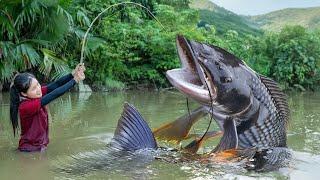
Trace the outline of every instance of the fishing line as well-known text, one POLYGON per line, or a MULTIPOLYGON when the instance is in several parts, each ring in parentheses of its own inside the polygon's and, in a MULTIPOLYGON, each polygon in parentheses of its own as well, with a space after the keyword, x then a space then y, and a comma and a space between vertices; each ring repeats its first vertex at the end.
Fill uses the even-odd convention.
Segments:
POLYGON ((209 92, 210 102, 210 111, 211 111, 210 115, 210 119, 209 124, 205 132, 201 138, 200 139, 199 141, 200 143, 208 132, 212 122, 213 118, 213 113, 212 115, 213 109, 213 100, 211 92, 208 85, 206 81, 204 81, 206 85, 209 92))
MULTIPOLYGON (((213 118, 213 116, 211 112, 210 115, 210 120, 207 128, 205 132, 202 136, 198 142, 201 142, 205 136, 208 132, 212 122, 213 118)), ((209 92, 210 102, 211 102, 210 105, 210 111, 213 112, 213 100, 211 92, 208 85, 206 81, 204 81, 209 92)), ((186 101, 189 118, 189 121, 191 121, 191 116, 189 106, 189 102, 187 97, 186 100, 186 101)), ((193 126, 193 130, 195 134, 195 130, 193 126)))
MULTIPOLYGON (((189 120, 191 123, 191 117, 189 105, 189 100, 186 96, 186 102, 188 113, 189 120)), ((193 125, 192 127, 192 130, 195 135, 195 130, 193 125)), ((195 136, 195 138, 196 138, 196 137, 195 136)))
POLYGON ((189 104, 188 98, 186 96, 186 103, 189 117, 189 121, 191 121, 191 117, 190 113, 189 104))
POLYGON ((130 4, 136 6, 138 6, 144 9, 148 12, 150 16, 156 20, 156 22, 160 24, 162 28, 166 31, 165 27, 162 24, 154 15, 148 8, 138 3, 132 2, 120 2, 122 3, 118 3, 111 5, 99 13, 94 19, 91 23, 84 36, 82 40, 81 55, 80 59, 80 63, 82 64, 84 60, 84 51, 87 41, 87 37, 93 25, 98 19, 101 16, 110 9, 117 6, 130 4))

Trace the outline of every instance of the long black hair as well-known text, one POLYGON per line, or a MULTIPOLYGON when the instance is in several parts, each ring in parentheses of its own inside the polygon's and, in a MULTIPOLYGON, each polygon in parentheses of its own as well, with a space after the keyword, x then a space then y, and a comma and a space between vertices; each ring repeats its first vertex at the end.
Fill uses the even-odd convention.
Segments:
POLYGON ((34 75, 29 73, 18 73, 14 78, 11 84, 10 91, 10 119, 12 124, 14 136, 15 136, 17 127, 18 127, 18 108, 19 108, 21 92, 22 92, 26 93, 30 86, 33 78, 34 78, 34 75))

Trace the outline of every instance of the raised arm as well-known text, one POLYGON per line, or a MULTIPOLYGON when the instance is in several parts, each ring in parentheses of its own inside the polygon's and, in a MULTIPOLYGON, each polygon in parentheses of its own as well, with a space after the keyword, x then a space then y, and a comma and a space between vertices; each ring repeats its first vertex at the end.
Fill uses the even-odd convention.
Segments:
POLYGON ((72 72, 73 73, 67 74, 69 75, 64 76, 57 80, 51 83, 46 86, 47 88, 47 89, 46 93, 50 93, 52 91, 68 82, 72 79, 74 78, 75 74, 76 73, 80 71, 85 71, 85 67, 83 63, 79 63, 72 72))
MULTIPOLYGON (((48 93, 41 98, 41 106, 47 105, 49 103, 53 100, 57 98, 62 95, 74 86, 77 82, 73 79, 69 80, 67 83, 63 83, 65 84, 61 86, 57 88, 56 88, 50 92, 51 93, 48 93)), ((49 92, 49 90, 47 91, 49 92)))
POLYGON ((69 74, 64 76, 53 82, 48 84, 47 86, 46 84, 47 90, 47 94, 51 92, 57 88, 63 85, 73 79, 73 75, 71 73, 69 74))
POLYGON ((81 68, 77 71, 75 71, 74 75, 70 75, 74 77, 66 83, 65 83, 61 86, 53 90, 52 92, 48 93, 41 98, 41 106, 47 105, 49 103, 53 100, 60 96, 70 89, 77 83, 80 81, 85 79, 85 75, 84 72, 85 68, 81 68))

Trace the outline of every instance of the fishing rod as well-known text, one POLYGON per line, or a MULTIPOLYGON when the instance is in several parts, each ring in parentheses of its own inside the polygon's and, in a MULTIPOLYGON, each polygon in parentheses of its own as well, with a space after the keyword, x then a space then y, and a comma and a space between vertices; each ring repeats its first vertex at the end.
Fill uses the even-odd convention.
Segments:
MULTIPOLYGON (((82 64, 84 60, 84 50, 86 45, 87 39, 87 37, 94 23, 106 12, 110 9, 117 6, 124 5, 132 5, 140 7, 144 9, 148 12, 150 16, 156 20, 156 22, 160 24, 162 28, 166 31, 165 27, 162 24, 154 15, 148 8, 138 3, 132 2, 120 2, 122 3, 118 3, 111 5, 99 13, 94 19, 89 26, 82 40, 81 54, 80 59, 80 63, 82 64)), ((200 141, 204 138, 208 131, 211 125, 212 119, 213 118, 212 114, 209 115, 211 115, 209 124, 205 132, 201 138, 200 141)), ((211 101, 213 101, 211 93, 207 84, 206 84, 208 88, 211 101)), ((190 116, 189 103, 187 102, 188 111, 189 113, 189 118, 190 116)), ((211 112, 213 108, 211 102, 211 112)))
POLYGON ((82 64, 84 60, 84 51, 87 41, 87 37, 94 23, 106 12, 110 9, 117 6, 124 5, 132 5, 140 7, 146 10, 152 18, 153 18, 160 24, 162 28, 166 31, 165 27, 162 24, 154 15, 148 8, 138 3, 132 2, 120 2, 122 3, 118 3, 111 5, 99 13, 94 19, 89 26, 82 40, 81 55, 80 59, 80 63, 82 64))

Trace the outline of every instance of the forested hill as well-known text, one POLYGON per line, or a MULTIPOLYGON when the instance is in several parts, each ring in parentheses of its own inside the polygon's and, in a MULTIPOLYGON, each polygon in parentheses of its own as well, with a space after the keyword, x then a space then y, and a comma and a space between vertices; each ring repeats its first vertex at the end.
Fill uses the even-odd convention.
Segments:
POLYGON ((238 15, 217 5, 209 0, 194 0, 190 2, 190 7, 199 10, 200 17, 201 21, 200 20, 199 26, 203 26, 206 24, 214 25, 216 29, 218 34, 222 34, 229 30, 234 30, 243 35, 244 34, 260 35, 262 32, 256 24, 249 19, 243 16, 238 15))
POLYGON ((313 7, 311 8, 290 8, 276 11, 268 13, 263 15, 253 16, 249 17, 248 19, 252 21, 261 27, 262 29, 270 31, 277 31, 281 30, 284 26, 289 25, 300 25, 308 29, 315 29, 320 28, 320 7, 313 7))

